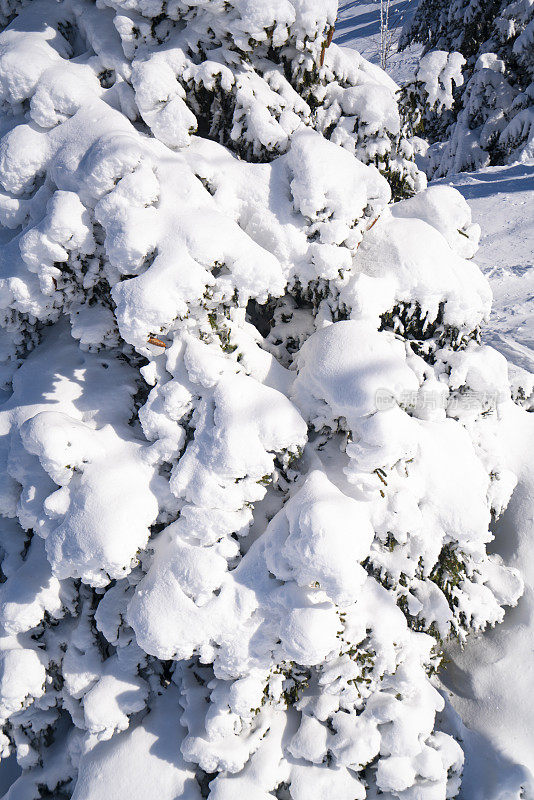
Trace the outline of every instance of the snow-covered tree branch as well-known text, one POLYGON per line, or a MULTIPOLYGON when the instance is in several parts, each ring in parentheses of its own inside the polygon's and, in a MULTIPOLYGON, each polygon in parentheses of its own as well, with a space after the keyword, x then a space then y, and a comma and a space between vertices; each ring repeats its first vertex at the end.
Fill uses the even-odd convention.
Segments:
POLYGON ((2 756, 14 752, 23 771, 6 798, 209 800, 435 799, 457 795, 463 760, 460 744, 435 724, 444 701, 431 680, 441 662, 443 641, 497 624, 523 591, 520 575, 487 552, 492 523, 506 506, 517 479, 503 464, 503 415, 512 404, 505 359, 480 341, 480 328, 490 311, 492 292, 472 259, 480 233, 463 198, 450 187, 427 185, 413 160, 413 143, 403 132, 393 82, 356 53, 329 43, 337 12, 334 0, 258 3, 241 0, 37 0, 3 3, 0 42, 1 356, 5 401, 0 408, 1 466, 0 704, 2 756))

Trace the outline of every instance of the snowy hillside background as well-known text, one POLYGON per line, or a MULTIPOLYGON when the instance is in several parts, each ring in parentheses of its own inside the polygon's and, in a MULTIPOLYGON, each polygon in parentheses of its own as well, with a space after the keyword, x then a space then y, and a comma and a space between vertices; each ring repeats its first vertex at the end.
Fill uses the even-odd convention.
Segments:
MULTIPOLYGON (((465 650, 451 648, 448 653, 451 662, 442 675, 443 689, 451 701, 450 726, 461 736, 466 757, 461 795, 462 800, 506 800, 517 797, 518 787, 526 781, 533 793, 534 753, 534 500, 534 419, 528 426, 510 429, 509 467, 520 472, 519 485, 505 514, 499 523, 494 549, 509 563, 520 568, 525 580, 525 592, 517 608, 510 611, 502 625, 478 638, 472 637, 465 650), (453 714, 458 712, 466 727, 453 714)), ((474 221, 480 224, 482 233, 476 260, 490 282, 494 297, 491 317, 482 338, 507 357, 514 375, 514 366, 534 373, 534 162, 501 167, 492 167, 439 180, 459 190, 471 206, 474 221)), ((356 48, 372 62, 379 64, 380 2, 362 3, 356 2, 341 3, 335 41, 356 48)), ((393 46, 386 71, 399 83, 410 81, 421 50, 414 46, 400 52, 393 46)), ((413 17, 418 0, 392 0, 391 9, 395 43, 402 26, 413 17)))

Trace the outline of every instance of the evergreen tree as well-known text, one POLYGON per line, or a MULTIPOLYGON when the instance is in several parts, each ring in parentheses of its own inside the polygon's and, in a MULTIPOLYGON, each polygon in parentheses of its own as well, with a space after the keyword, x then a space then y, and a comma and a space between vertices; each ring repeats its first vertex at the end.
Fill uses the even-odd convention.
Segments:
POLYGON ((424 135, 433 145, 428 152, 425 166, 428 176, 437 176, 530 158, 534 153, 534 7, 529 0, 520 0, 511 3, 504 0, 493 0, 489 4, 474 0, 458 0, 452 3, 444 3, 440 0, 421 0, 414 18, 401 39, 400 48, 417 41, 423 45, 423 59, 413 82, 404 88, 404 107, 419 114, 424 135), (447 85, 447 68, 451 66, 450 58, 454 60, 456 85, 452 93, 447 85), (451 97, 447 104, 436 103, 434 90, 437 85, 443 96, 451 97), (458 75, 460 54, 463 58, 463 75, 458 75))
POLYGON ((459 744, 435 726, 443 701, 430 679, 440 664, 442 640, 495 624, 522 593, 520 576, 486 551, 492 522, 506 506, 516 478, 502 466, 503 417, 524 412, 512 403, 505 359, 480 341, 480 328, 490 311, 491 291, 472 259, 480 233, 462 196, 449 187, 433 187, 395 204, 380 165, 396 190, 419 185, 388 79, 359 56, 330 44, 335 2, 223 0, 35 0, 1 4, 7 26, 0 35, 1 348, 5 401, 0 407, 1 465, 0 705, 2 757, 14 752, 23 772, 6 797, 157 800, 305 800, 370 798, 426 800, 458 794, 463 757, 459 744))

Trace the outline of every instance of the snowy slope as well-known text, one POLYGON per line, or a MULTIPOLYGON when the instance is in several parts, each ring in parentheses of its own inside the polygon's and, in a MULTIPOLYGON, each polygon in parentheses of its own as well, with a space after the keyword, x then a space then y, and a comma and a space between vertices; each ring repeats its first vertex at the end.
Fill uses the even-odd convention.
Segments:
POLYGON ((493 167, 473 173, 465 173, 447 181, 460 191, 472 207, 474 221, 481 225, 482 231, 480 246, 475 259, 490 281, 494 296, 491 321, 485 332, 486 341, 504 354, 508 360, 534 373, 534 276, 533 253, 534 229, 534 165, 519 164, 511 167, 493 167))
MULTIPOLYGON (((340 3, 334 40, 337 44, 351 47, 357 50, 367 59, 373 63, 380 64, 379 52, 380 38, 380 0, 373 0, 369 2, 358 2, 358 0, 340 3)), ((419 46, 413 46, 400 53, 397 52, 397 44, 403 25, 411 18, 417 6, 417 0, 391 0, 389 16, 391 35, 391 54, 387 62, 387 71, 396 82, 401 83, 410 78, 416 66, 420 52, 419 46)))

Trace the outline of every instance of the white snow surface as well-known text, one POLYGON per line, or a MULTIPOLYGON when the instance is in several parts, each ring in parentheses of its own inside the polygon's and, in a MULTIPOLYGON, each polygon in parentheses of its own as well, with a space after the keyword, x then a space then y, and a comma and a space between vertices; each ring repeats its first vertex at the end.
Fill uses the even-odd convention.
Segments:
POLYGON ((72 800, 102 800, 103 795, 110 800, 121 800, 125 797, 135 800, 146 800, 153 797, 163 800, 200 800, 201 795, 193 773, 187 768, 180 755, 180 748, 184 732, 179 720, 179 692, 173 688, 164 695, 158 698, 150 711, 139 723, 132 725, 128 731, 118 735, 110 741, 100 743, 89 753, 81 758, 78 781, 72 800), (122 775, 120 783, 115 779, 118 774, 122 775))
POLYGON ((493 294, 492 315, 484 333, 485 340, 505 355, 510 363, 534 373, 534 212, 534 163, 501 167, 491 167, 472 173, 465 173, 437 183, 441 187, 445 182, 459 190, 472 209, 473 221, 481 226, 482 233, 476 260, 490 282, 493 294))

